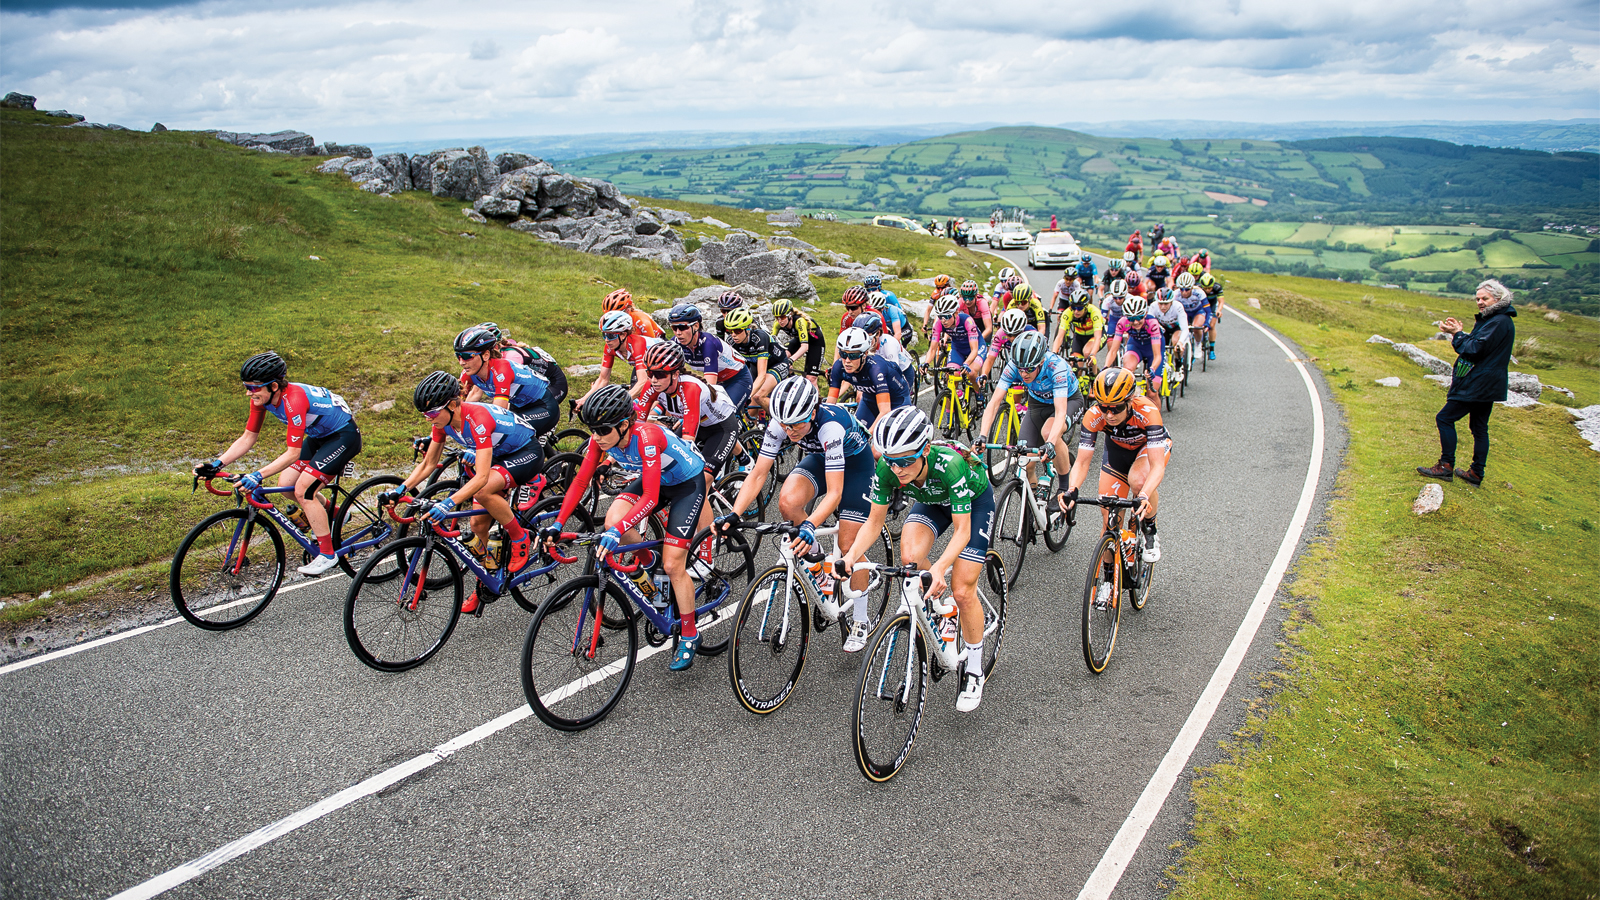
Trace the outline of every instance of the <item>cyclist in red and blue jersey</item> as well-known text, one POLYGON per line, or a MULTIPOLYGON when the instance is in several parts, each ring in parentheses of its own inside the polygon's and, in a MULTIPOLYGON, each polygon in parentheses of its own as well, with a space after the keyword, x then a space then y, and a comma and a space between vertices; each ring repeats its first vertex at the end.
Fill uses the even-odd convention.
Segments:
POLYGON ((559 401, 547 381, 529 368, 504 358, 498 349, 499 335, 480 325, 463 330, 454 340, 454 351, 462 368, 461 383, 468 401, 488 400, 498 407, 511 410, 541 437, 553 430, 560 421, 559 401))
POLYGON ((557 406, 567 398, 568 385, 565 373, 551 354, 539 347, 527 345, 515 340, 503 329, 494 322, 483 322, 480 327, 487 329, 497 338, 496 348, 503 358, 531 369, 535 375, 545 380, 557 406))
POLYGON ((1131 296, 1122 304, 1122 314, 1109 345, 1107 360, 1108 366, 1120 362, 1120 368, 1136 372, 1138 363, 1143 360, 1149 374, 1147 393, 1152 400, 1158 398, 1164 363, 1161 323, 1147 315, 1148 301, 1138 296, 1131 296))
POLYGON ((966 371, 968 380, 976 383, 976 377, 972 367, 981 361, 985 346, 976 324, 966 313, 960 312, 957 299, 946 295, 933 304, 935 320, 930 337, 930 346, 924 362, 930 368, 936 365, 935 358, 941 347, 943 336, 949 334, 950 346, 947 358, 937 364, 956 366, 966 371))
POLYGON ((656 423, 639 420, 627 390, 618 385, 597 390, 581 410, 580 419, 594 434, 585 447, 583 463, 566 495, 557 519, 540 530, 540 538, 547 543, 557 543, 567 521, 583 498, 604 454, 613 465, 636 476, 612 502, 606 514, 606 529, 598 541, 598 555, 603 561, 617 546, 645 541, 636 528, 660 506, 667 509, 662 557, 663 570, 670 579, 681 622, 680 639, 669 668, 675 672, 691 668, 700 642, 695 616, 695 588, 687 560, 691 543, 705 513, 706 484, 702 474, 706 463, 689 443, 656 423))
MULTIPOLYGON (((434 372, 425 377, 414 390, 413 404, 433 425, 426 453, 402 484, 380 495, 380 502, 393 502, 420 483, 435 470, 447 438, 468 449, 473 475, 466 483, 422 512, 424 521, 442 521, 444 516, 469 500, 489 513, 468 518, 478 548, 488 547, 489 516, 501 525, 512 542, 508 571, 519 572, 529 561, 530 537, 513 512, 509 498, 519 486, 533 481, 544 469, 543 448, 534 429, 502 406, 460 400, 460 382, 446 372, 434 372)), ((477 613, 481 606, 476 590, 462 606, 462 613, 477 613)))
POLYGON ((611 372, 617 357, 621 356, 633 369, 634 380, 630 389, 631 395, 637 397, 647 385, 647 381, 639 375, 644 371, 644 357, 649 348, 663 340, 646 336, 637 332, 632 318, 625 311, 615 310, 603 313, 599 323, 603 341, 603 353, 600 372, 590 389, 576 404, 579 410, 593 394, 610 383, 611 372))
POLYGON ((686 303, 674 306, 667 316, 675 339, 683 349, 688 368, 699 370, 706 383, 723 387, 737 409, 743 409, 747 404, 754 385, 754 379, 745 359, 730 346, 716 336, 702 332, 702 316, 698 306, 686 303))
POLYGON ((711 385, 686 371, 686 362, 681 346, 673 342, 664 342, 650 349, 646 357, 645 372, 650 385, 640 396, 635 406, 646 421, 656 407, 669 416, 681 420, 681 436, 695 446, 706 464, 705 477, 709 488, 738 446, 739 418, 730 398, 720 385, 711 385))
POLYGON ((873 354, 873 339, 862 329, 851 327, 840 336, 837 346, 839 358, 830 369, 828 403, 837 403, 842 385, 847 381, 854 386, 859 397, 855 416, 869 428, 881 415, 912 402, 910 385, 895 364, 873 354))
POLYGON ((212 476, 226 465, 247 455, 257 442, 262 424, 268 412, 286 425, 286 449, 276 460, 239 478, 239 486, 252 492, 269 476, 280 473, 279 487, 294 487, 293 494, 319 544, 319 555, 298 570, 305 575, 320 575, 337 565, 326 508, 315 497, 318 488, 340 474, 346 464, 361 451, 362 439, 345 399, 321 387, 287 381, 287 365, 277 353, 269 351, 247 358, 239 373, 251 407, 244 431, 220 456, 193 469, 201 477, 212 476))

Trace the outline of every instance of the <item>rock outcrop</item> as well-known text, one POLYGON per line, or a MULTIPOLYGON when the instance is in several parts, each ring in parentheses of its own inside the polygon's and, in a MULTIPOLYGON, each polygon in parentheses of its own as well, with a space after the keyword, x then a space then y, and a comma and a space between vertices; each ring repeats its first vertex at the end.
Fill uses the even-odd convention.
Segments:
POLYGON ((0 101, 0 108, 5 108, 31 110, 35 110, 36 97, 15 92, 8 92, 0 101))
POLYGON ((253 149, 265 149, 297 155, 308 155, 317 144, 310 135, 297 131, 283 131, 267 134, 238 133, 223 131, 217 131, 214 136, 225 142, 253 149))

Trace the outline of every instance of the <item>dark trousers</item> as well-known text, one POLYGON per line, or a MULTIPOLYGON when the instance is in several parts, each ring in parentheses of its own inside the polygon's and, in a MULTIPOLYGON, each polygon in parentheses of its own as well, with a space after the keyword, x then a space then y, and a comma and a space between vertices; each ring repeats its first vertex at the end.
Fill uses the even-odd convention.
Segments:
POLYGON ((1436 416, 1436 422, 1440 436, 1442 460, 1454 466, 1456 458, 1457 438, 1455 423, 1465 416, 1469 421, 1469 430, 1473 439, 1473 456, 1472 467, 1480 476, 1484 472, 1489 448, 1488 423, 1494 405, 1492 401, 1474 402, 1449 400, 1436 416))

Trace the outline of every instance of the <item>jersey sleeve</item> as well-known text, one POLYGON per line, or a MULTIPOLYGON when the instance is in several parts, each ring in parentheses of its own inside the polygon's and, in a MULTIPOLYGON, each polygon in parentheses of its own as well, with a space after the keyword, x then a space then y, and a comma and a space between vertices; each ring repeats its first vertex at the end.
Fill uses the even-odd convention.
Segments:
POLYGON ((759 452, 760 456, 775 459, 783 447, 787 437, 783 428, 776 418, 772 418, 769 422, 764 432, 759 452))
POLYGON ((1080 431, 1079 449, 1093 451, 1096 445, 1098 436, 1105 426, 1104 413, 1096 406, 1091 406, 1082 419, 1080 431))
POLYGON ((822 424, 818 430, 818 439, 823 448, 825 471, 844 471, 846 459, 844 449, 846 434, 845 427, 837 422, 830 421, 822 424))
POLYGON ((685 440, 693 441, 697 435, 702 416, 709 401, 700 383, 680 379, 679 390, 684 409, 684 414, 682 427, 685 440))
POLYGON ((283 405, 287 422, 286 437, 286 447, 297 449, 304 445, 309 409, 309 400, 303 389, 292 383, 284 389, 283 405))
POLYGON ((251 403, 245 427, 246 431, 252 433, 259 433, 265 416, 265 407, 257 407, 251 403))
POLYGON ((869 487, 869 493, 872 504, 878 506, 886 506, 891 502, 893 490, 899 485, 898 479, 884 460, 880 458, 876 462, 874 474, 869 487))
POLYGON ((558 517, 558 521, 565 522, 572 514, 581 500, 594 473, 597 468, 601 451, 595 440, 591 438, 586 443, 583 462, 565 496, 558 517))
POLYGON ((661 427, 652 423, 641 423, 636 430, 636 437, 639 447, 639 457, 641 461, 641 474, 642 494, 624 518, 614 526, 620 531, 627 531, 636 527, 653 512, 660 498, 662 467, 662 457, 671 450, 661 427))
POLYGON ((475 450, 480 453, 487 451, 492 454, 494 443, 493 439, 496 424, 491 414, 479 405, 465 405, 463 409, 463 431, 468 434, 475 450))
POLYGON ((488 361, 489 379, 492 389, 492 399, 504 398, 509 400, 515 391, 516 383, 515 373, 510 362, 504 359, 493 359, 488 361))

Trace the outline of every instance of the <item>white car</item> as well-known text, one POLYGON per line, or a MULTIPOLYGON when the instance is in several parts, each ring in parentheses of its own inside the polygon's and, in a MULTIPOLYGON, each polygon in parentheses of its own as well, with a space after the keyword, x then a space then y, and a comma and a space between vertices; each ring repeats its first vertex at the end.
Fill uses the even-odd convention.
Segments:
POLYGON ((1063 231, 1046 231, 1039 232, 1029 250, 1028 263, 1030 267, 1037 268, 1074 266, 1081 261, 1083 254, 1081 248, 1070 233, 1063 231))
POLYGON ((994 231, 987 221, 970 224, 968 231, 968 239, 969 245, 974 244, 988 244, 994 231))
POLYGON ((929 236, 930 232, 923 226, 908 218, 896 215, 878 215, 873 218, 872 222, 873 226, 898 228, 922 235, 929 236))
POLYGON ((1029 247, 1032 239, 1031 235, 1021 223, 1006 222, 1000 224, 997 230, 989 235, 988 242, 991 248, 1000 249, 1015 249, 1029 247))

